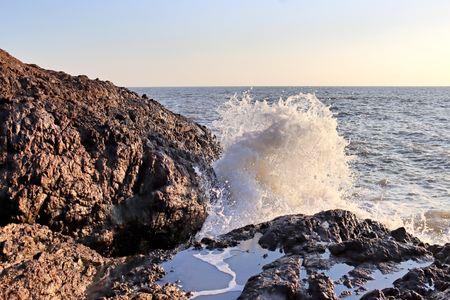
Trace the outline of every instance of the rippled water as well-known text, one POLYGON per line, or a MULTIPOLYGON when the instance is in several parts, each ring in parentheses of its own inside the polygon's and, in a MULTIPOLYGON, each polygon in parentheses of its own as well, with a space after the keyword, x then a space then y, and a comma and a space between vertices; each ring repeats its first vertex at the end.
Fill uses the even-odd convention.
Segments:
POLYGON ((170 109, 209 127, 218 135, 223 134, 215 123, 220 117, 217 110, 234 95, 240 96, 248 90, 255 101, 265 100, 272 106, 282 97, 284 98, 301 93, 314 93, 321 102, 330 107, 337 121, 337 131, 348 143, 346 154, 354 157, 350 164, 356 179, 348 200, 369 213, 369 217, 374 218, 394 227, 402 224, 426 241, 437 242, 449 242, 450 212, 450 88, 398 88, 382 87, 378 88, 352 87, 339 88, 273 87, 258 87, 250 89, 246 87, 207 87, 203 88, 133 88, 140 93, 144 93, 163 104, 170 109))

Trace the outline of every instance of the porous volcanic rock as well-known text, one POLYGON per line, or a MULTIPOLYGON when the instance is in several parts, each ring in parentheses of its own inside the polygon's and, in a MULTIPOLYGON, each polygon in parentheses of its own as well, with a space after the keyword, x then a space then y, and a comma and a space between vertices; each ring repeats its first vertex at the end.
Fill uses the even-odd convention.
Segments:
POLYGON ((258 299, 258 297, 262 299, 266 294, 268 298, 277 299, 296 299, 301 284, 300 275, 301 259, 297 256, 285 256, 263 267, 263 272, 249 279, 239 299, 258 299))
POLYGON ((163 252, 154 254, 134 256, 126 258, 105 258, 90 248, 75 242, 72 238, 51 231, 48 227, 36 224, 10 224, 0 229, 0 299, 117 299, 175 299, 187 299, 186 294, 173 285, 159 286, 154 282, 165 274, 161 267, 156 263, 168 254, 163 252))
POLYGON ((450 243, 441 248, 443 249, 447 248, 447 252, 444 258, 440 252, 435 254, 435 261, 429 266, 421 268, 414 268, 401 278, 393 282, 394 288, 383 289, 381 292, 385 297, 389 297, 404 299, 450 299, 450 257, 448 250, 450 247, 450 243))
POLYGON ((402 228, 391 231, 381 224, 368 219, 364 220, 357 218, 353 213, 342 210, 329 210, 309 216, 299 214, 279 217, 271 221, 255 225, 249 225, 232 231, 215 239, 207 238, 202 240, 203 247, 210 249, 231 247, 260 233, 259 244, 265 248, 285 252, 284 256, 263 267, 263 271, 248 280, 239 299, 337 299, 352 295, 366 299, 447 299, 450 294, 450 245, 429 245, 410 235, 402 228), (368 288, 378 280, 382 290, 368 288), (386 276, 392 276, 392 282, 383 281, 386 276))
POLYGON ((68 235, 106 255, 126 255, 140 252, 150 248, 170 248, 186 240, 201 227, 206 217, 206 183, 214 177, 210 164, 219 155, 220 147, 208 129, 168 110, 158 103, 106 81, 91 80, 84 76, 71 76, 66 73, 46 70, 34 65, 22 63, 0 49, 0 225, 11 223, 36 223, 49 226, 51 230, 68 235))

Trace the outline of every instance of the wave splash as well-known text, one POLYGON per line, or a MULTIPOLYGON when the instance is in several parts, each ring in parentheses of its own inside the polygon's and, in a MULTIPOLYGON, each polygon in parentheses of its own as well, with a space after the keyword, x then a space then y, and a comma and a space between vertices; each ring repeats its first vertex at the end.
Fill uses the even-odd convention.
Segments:
POLYGON ((299 94, 270 103, 253 99, 250 93, 246 92, 240 98, 235 94, 219 111, 219 118, 213 125, 219 134, 224 150, 223 156, 214 165, 217 176, 222 185, 218 190, 219 196, 209 209, 210 215, 205 224, 200 235, 217 235, 248 224, 266 221, 281 215, 297 213, 312 214, 326 209, 335 208, 358 210, 356 205, 345 200, 353 184, 354 177, 349 164, 352 158, 346 154, 345 149, 348 143, 337 131, 337 122, 329 108, 322 103, 312 94, 299 94))
POLYGON ((450 218, 443 212, 430 210, 424 211, 414 209, 405 204, 388 201, 372 201, 364 196, 364 191, 354 185, 356 177, 352 171, 351 163, 354 158, 346 153, 347 142, 337 131, 337 121, 329 108, 318 100, 314 94, 297 94, 273 103, 255 100, 248 91, 241 96, 235 95, 219 109, 219 119, 212 124, 224 148, 224 153, 214 166, 220 184, 211 190, 213 200, 208 209, 209 215, 198 237, 219 235, 249 224, 254 224, 270 220, 278 216, 289 214, 313 214, 323 210, 340 208, 351 211, 361 218, 370 218, 380 222, 392 229, 403 226, 411 233, 425 242, 442 244, 450 242, 450 218))

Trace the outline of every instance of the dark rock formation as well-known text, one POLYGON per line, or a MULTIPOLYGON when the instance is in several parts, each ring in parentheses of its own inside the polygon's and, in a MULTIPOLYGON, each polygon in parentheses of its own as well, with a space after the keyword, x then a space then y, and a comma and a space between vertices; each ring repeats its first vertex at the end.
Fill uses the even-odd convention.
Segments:
POLYGON ((262 247, 274 250, 279 248, 284 251, 285 256, 263 267, 263 272, 249 279, 239 299, 335 299, 351 295, 356 295, 365 299, 448 299, 450 288, 449 245, 441 246, 432 246, 423 243, 409 234, 402 228, 391 231, 379 223, 369 220, 361 220, 348 211, 334 210, 321 212, 313 216, 297 215, 284 216, 262 224, 246 226, 214 239, 202 239, 205 248, 223 248, 236 245, 241 241, 254 237, 258 233, 262 234, 259 243, 262 247), (393 279, 392 286, 387 286, 380 290, 369 290, 366 285, 398 271, 398 277, 393 279), (382 275, 378 278, 374 275, 376 271, 382 275), (414 266, 408 272, 409 265, 414 266))
POLYGON ((161 255, 153 255, 111 259, 103 257, 91 249, 83 245, 75 243, 72 238, 53 232, 43 225, 11 224, 0 229, 0 299, 78 299, 82 298, 95 299, 101 298, 108 299, 187 299, 186 294, 173 285, 160 286, 155 283, 164 273, 160 266, 156 264, 161 255))
POLYGON ((383 289, 382 292, 385 296, 390 296, 403 299, 450 299, 450 243, 443 246, 434 245, 429 248, 433 253, 435 259, 432 265, 422 268, 411 269, 406 275, 394 282, 394 289, 383 289))
POLYGON ((201 227, 206 217, 204 182, 214 176, 208 164, 219 155, 219 146, 207 129, 181 116, 172 113, 156 102, 108 82, 90 80, 85 76, 71 76, 62 72, 45 70, 35 65, 24 64, 0 49, 0 225, 11 223, 36 223, 49 226, 51 230, 68 235, 106 255, 125 255, 139 252, 149 248, 168 248, 186 240, 201 227))
POLYGON ((300 275, 301 259, 297 256, 285 256, 263 267, 263 272, 249 279, 244 290, 239 299, 265 299, 296 299, 301 282, 300 279, 300 275))

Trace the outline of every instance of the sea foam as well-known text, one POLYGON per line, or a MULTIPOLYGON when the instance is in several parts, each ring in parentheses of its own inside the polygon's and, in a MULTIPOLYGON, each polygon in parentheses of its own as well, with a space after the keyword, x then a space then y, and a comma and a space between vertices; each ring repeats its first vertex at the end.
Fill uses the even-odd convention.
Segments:
POLYGON ((220 108, 218 120, 213 124, 220 137, 224 150, 222 157, 215 163, 214 168, 221 186, 222 195, 210 208, 210 215, 200 235, 216 235, 244 225, 266 221, 281 215, 297 213, 311 214, 327 209, 338 208, 358 210, 358 206, 345 200, 353 184, 353 174, 350 167, 351 156, 346 154, 347 141, 337 132, 337 122, 329 108, 322 103, 312 94, 299 94, 271 103, 254 100, 248 91, 240 97, 236 95, 220 108))
POLYGON ((392 229, 404 226, 410 232, 426 242, 441 243, 449 242, 448 227, 444 221, 444 229, 436 228, 423 212, 412 211, 406 204, 374 201, 364 196, 364 191, 354 185, 356 176, 352 170, 353 157, 347 153, 346 148, 349 143, 338 131, 338 123, 330 108, 323 104, 314 94, 298 94, 272 102, 254 99, 249 91, 239 95, 235 95, 218 110, 219 118, 213 124, 213 130, 217 133, 224 148, 223 156, 213 165, 219 182, 213 189, 215 200, 211 201, 209 208, 209 216, 197 237, 220 235, 238 227, 267 221, 279 216, 289 214, 312 214, 329 209, 345 209, 351 211, 361 218, 370 218, 378 221, 392 229))

